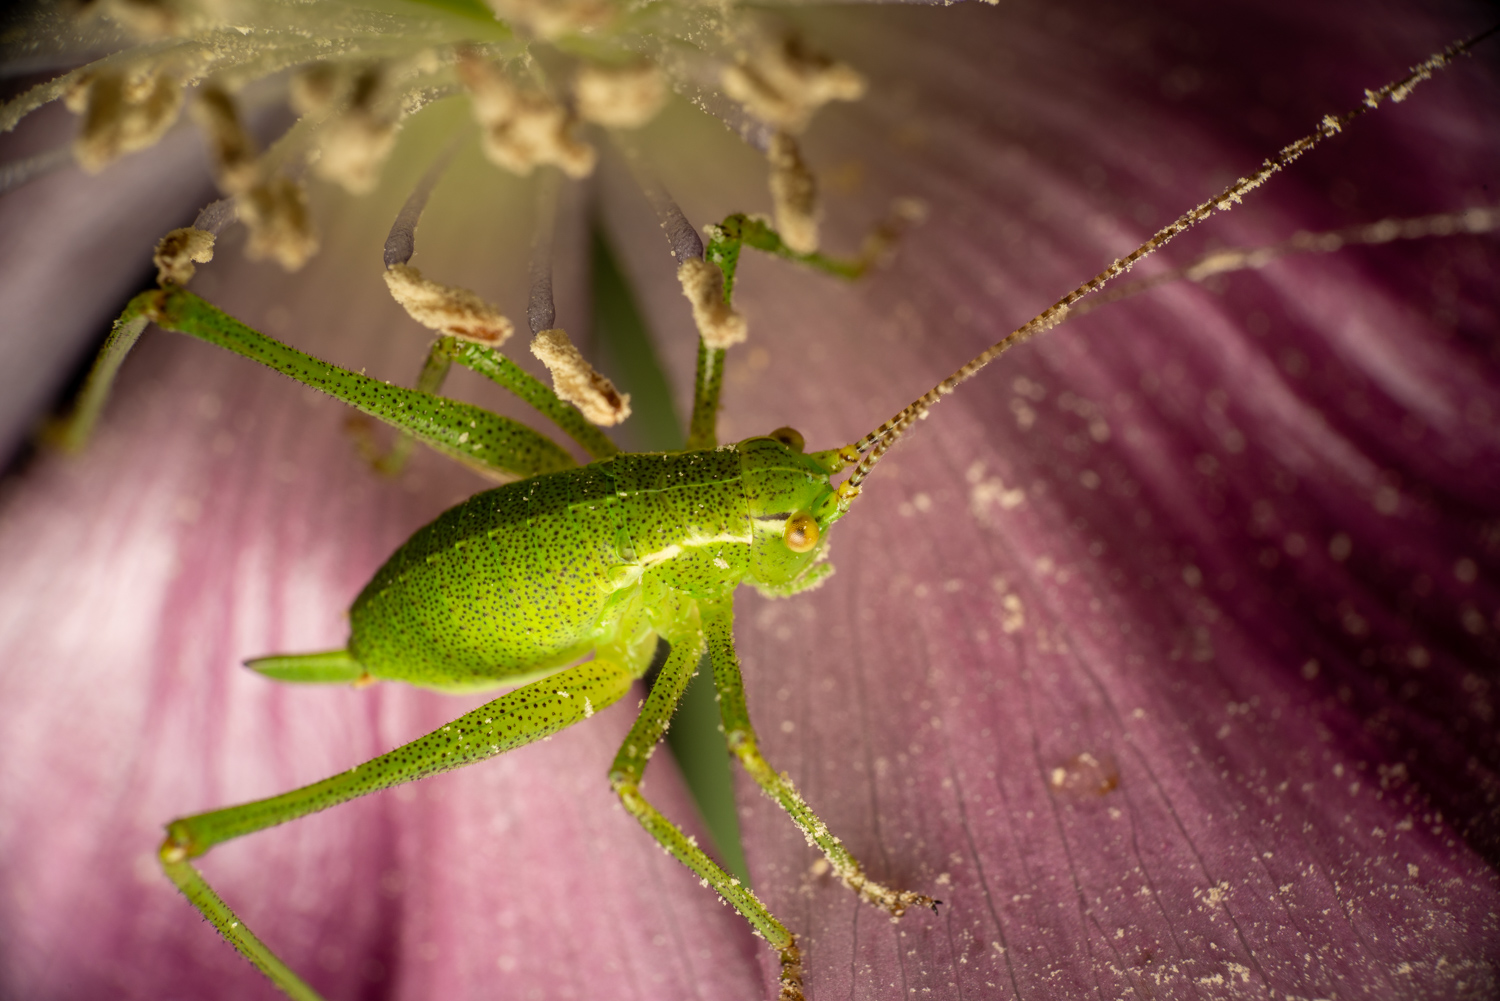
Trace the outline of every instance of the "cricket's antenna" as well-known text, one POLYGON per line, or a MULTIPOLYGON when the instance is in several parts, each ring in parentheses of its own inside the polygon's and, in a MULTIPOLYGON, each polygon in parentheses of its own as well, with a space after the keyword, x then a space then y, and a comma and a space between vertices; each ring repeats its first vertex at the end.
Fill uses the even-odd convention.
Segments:
POLYGON ((1405 76, 1374 91, 1366 90, 1363 104, 1341 115, 1324 115, 1314 132, 1282 148, 1275 157, 1266 160, 1256 173, 1238 179, 1216 196, 1197 205, 1152 235, 1146 242, 1070 292, 980 354, 852 446, 862 455, 850 476, 839 488, 841 510, 846 510, 875 464, 902 436, 940 400, 1007 350, 1065 321, 1072 306, 1216 211, 1227 211, 1242 201, 1243 197, 1360 116, 1377 108, 1388 99, 1396 104, 1406 99, 1416 86, 1499 30, 1499 23, 1476 36, 1452 44, 1413 67, 1405 76))

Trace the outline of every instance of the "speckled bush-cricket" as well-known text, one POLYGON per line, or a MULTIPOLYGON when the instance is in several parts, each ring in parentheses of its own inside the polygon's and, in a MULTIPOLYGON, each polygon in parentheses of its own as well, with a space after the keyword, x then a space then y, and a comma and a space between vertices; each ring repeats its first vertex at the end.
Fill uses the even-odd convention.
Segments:
MULTIPOLYGON (((781 954, 783 997, 798 994, 798 956, 793 935, 639 795, 643 770, 703 649, 711 655, 727 740, 736 756, 826 854, 844 883, 894 915, 929 898, 874 885, 789 785, 760 757, 745 709, 735 660, 729 597, 740 582, 788 596, 817 583, 827 571, 820 559, 830 525, 846 514, 878 458, 939 399, 1009 347, 1065 319, 1076 302, 1216 208, 1224 208, 1338 128, 1327 119, 1319 132, 1169 225, 854 444, 809 454, 789 428, 719 449, 712 432, 723 349, 703 345, 689 451, 622 455, 541 385, 525 382, 491 349, 440 340, 433 364, 456 361, 517 386, 596 460, 580 468, 550 441, 509 420, 417 390, 400 389, 318 362, 241 325, 172 283, 136 298, 122 316, 84 396, 95 413, 115 369, 148 321, 232 349, 342 400, 449 455, 522 479, 456 506, 412 538, 375 576, 351 609, 351 639, 344 650, 262 658, 251 665, 270 677, 309 682, 396 680, 456 692, 506 683, 522 686, 420 739, 335 777, 285 795, 173 821, 160 856, 170 877, 224 935, 292 996, 314 996, 210 891, 189 861, 214 845, 392 785, 466 764, 554 733, 620 698, 651 661, 658 637, 670 644, 670 654, 609 774, 621 801, 661 843, 736 907, 781 954), (852 466, 852 474, 839 485, 832 478, 852 466), (593 661, 563 667, 591 651, 593 661)), ((733 224, 725 245, 712 241, 707 254, 732 279, 733 224)), ((1409 86, 1416 74, 1377 93, 1377 98, 1409 86)))

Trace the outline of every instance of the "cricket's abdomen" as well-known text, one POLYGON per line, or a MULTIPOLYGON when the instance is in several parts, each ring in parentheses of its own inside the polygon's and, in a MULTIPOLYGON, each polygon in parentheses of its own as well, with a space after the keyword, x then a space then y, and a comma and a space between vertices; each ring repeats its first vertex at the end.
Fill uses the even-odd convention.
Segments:
POLYGON ((577 659, 609 636, 613 600, 647 574, 696 594, 733 587, 742 575, 749 535, 736 454, 728 449, 704 452, 622 455, 576 469, 536 477, 476 495, 421 529, 386 562, 351 607, 350 654, 374 677, 445 689, 477 688, 523 679, 577 659))
POLYGON ((390 558, 361 593, 351 609, 350 653, 375 677, 440 688, 482 687, 520 678, 570 662, 591 649, 611 593, 609 569, 621 563, 618 503, 614 480, 605 463, 536 477, 479 494, 446 512, 418 532, 390 558))

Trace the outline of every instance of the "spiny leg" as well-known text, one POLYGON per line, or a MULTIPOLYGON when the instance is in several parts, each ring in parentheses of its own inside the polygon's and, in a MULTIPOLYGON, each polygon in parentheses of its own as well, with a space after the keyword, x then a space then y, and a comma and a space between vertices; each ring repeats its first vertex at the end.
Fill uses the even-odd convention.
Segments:
POLYGON ((686 448, 690 450, 710 449, 718 446, 716 424, 723 382, 725 354, 725 349, 710 347, 700 336, 696 372, 694 402, 686 448))
POLYGON ((279 988, 299 1001, 317 999, 318 995, 278 959, 237 917, 189 862, 217 844, 290 821, 379 790, 471 764, 556 733, 618 700, 630 687, 637 672, 611 659, 598 658, 505 694, 429 734, 331 778, 271 798, 174 820, 158 855, 165 872, 204 917, 279 988))
POLYGON ((788 246, 779 233, 763 219, 741 213, 732 214, 708 230, 709 241, 705 250, 705 259, 718 266, 724 274, 725 297, 727 301, 732 297, 740 251, 746 246, 850 281, 860 279, 899 238, 908 226, 920 219, 922 210, 910 201, 898 201, 889 217, 875 227, 856 256, 846 258, 834 257, 818 251, 807 253, 797 251, 788 246))
POLYGON ((701 604, 713 667, 715 684, 725 736, 730 750, 764 791, 783 808, 804 834, 821 849, 843 883, 868 902, 897 918, 912 906, 936 908, 938 902, 927 896, 909 891, 894 890, 869 879, 842 843, 811 810, 787 777, 776 772, 760 753, 756 736, 748 715, 739 664, 733 641, 733 619, 731 598, 718 602, 701 604))
MULTIPOLYGON (((416 392, 432 395, 437 394, 452 364, 456 362, 508 390, 549 420, 581 446, 592 459, 603 459, 618 453, 618 447, 612 442, 573 405, 559 398, 553 389, 531 375, 497 349, 447 336, 441 336, 434 341, 415 387, 416 392)), ((402 432, 387 452, 381 454, 359 418, 351 418, 350 427, 355 431, 360 450, 378 471, 387 475, 397 475, 407 460, 416 439, 410 432, 402 432)))
MULTIPOLYGON (((722 272, 722 302, 730 311, 741 250, 747 246, 847 280, 858 280, 896 242, 906 227, 921 216, 912 203, 898 202, 889 218, 874 229, 857 257, 837 258, 818 252, 799 252, 788 246, 779 233, 764 220, 739 213, 727 217, 722 223, 708 228, 709 242, 705 248, 696 242, 674 250, 674 254, 694 257, 693 247, 701 248, 701 257, 722 272)), ((687 446, 688 450, 713 448, 717 445, 716 422, 723 382, 725 347, 700 337, 693 409, 687 446)), ((673 205, 663 222, 665 227, 673 221, 672 213, 680 214, 673 205)), ((664 193, 657 193, 657 199, 665 199, 664 193)))
MULTIPOLYGON (((387 450, 382 453, 364 417, 350 417, 345 426, 355 438, 355 443, 361 454, 379 474, 393 477, 399 475, 411 455, 416 439, 410 432, 400 431, 387 450)), ((440 391, 452 364, 452 356, 439 339, 432 344, 414 388, 418 392, 434 396, 440 391)))
POLYGON ((682 626, 669 636, 670 652, 615 760, 610 773, 610 783, 627 810, 669 852, 736 908, 779 954, 781 965, 779 1001, 802 1001, 800 954, 793 934, 774 918, 749 888, 723 870, 695 842, 656 810, 638 790, 648 760, 666 731, 672 715, 695 670, 704 649, 703 631, 690 611, 681 617, 682 626))
POLYGON ((69 414, 44 426, 41 439, 47 444, 66 452, 77 452, 86 445, 107 401, 114 380, 122 363, 146 328, 150 319, 138 310, 132 310, 133 302, 114 322, 106 339, 69 414))
MULTIPOLYGON (((485 471, 513 478, 563 470, 576 464, 566 451, 521 423, 478 407, 392 385, 326 363, 261 334, 184 289, 172 285, 139 294, 125 308, 80 397, 80 407, 69 424, 84 428, 102 405, 121 360, 134 343, 146 320, 219 346, 266 365, 304 385, 318 389, 383 422, 410 433, 434 449, 485 471)), ((61 433, 65 440, 82 435, 66 427, 61 433)))
POLYGON ((585 450, 590 457, 597 460, 617 454, 620 450, 599 428, 588 420, 576 406, 561 399, 551 387, 532 376, 497 349, 446 337, 439 342, 452 360, 508 390, 552 422, 585 450))

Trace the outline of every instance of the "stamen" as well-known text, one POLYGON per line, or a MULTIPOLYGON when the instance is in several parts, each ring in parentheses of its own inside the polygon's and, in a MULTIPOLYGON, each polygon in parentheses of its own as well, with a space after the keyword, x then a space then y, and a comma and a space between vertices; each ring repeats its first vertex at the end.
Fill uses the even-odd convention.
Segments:
POLYGON ((75 159, 86 172, 97 173, 119 156, 153 146, 176 121, 182 106, 183 98, 180 83, 167 73, 152 69, 129 74, 121 70, 102 69, 76 77, 64 95, 64 102, 70 111, 83 116, 82 127, 73 147, 75 159))
POLYGON ((556 321, 551 262, 558 187, 556 175, 546 171, 541 178, 537 194, 537 218, 530 262, 530 287, 528 305, 528 324, 534 336, 554 327, 556 321))
POLYGON ((193 227, 173 229, 158 242, 152 259, 158 269, 158 284, 171 282, 180 285, 186 285, 196 272, 195 263, 209 263, 213 258, 215 237, 213 233, 193 227))
POLYGON ((99 0, 94 10, 117 23, 139 39, 150 40, 183 35, 190 31, 203 18, 190 16, 188 5, 172 3, 168 0, 99 0))
POLYGON ((204 84, 190 109, 191 116, 204 132, 218 185, 226 194, 241 194, 249 190, 259 178, 255 143, 242 125, 232 97, 226 90, 215 84, 204 84))
POLYGON ((608 0, 488 0, 488 4, 502 20, 526 29, 543 39, 551 40, 567 35, 592 31, 608 26, 617 12, 616 5, 608 0))
POLYGON ((679 266, 677 274, 684 294, 691 306, 695 324, 705 345, 712 349, 724 349, 745 341, 748 335, 748 326, 743 316, 733 309, 724 297, 723 274, 718 267, 700 258, 685 259, 679 266))
POLYGON ((573 80, 574 97, 579 115, 583 120, 611 128, 635 129, 643 126, 655 117, 665 102, 668 92, 665 75, 649 60, 622 66, 610 66, 594 63, 584 64, 573 80))
POLYGON ((465 340, 497 348, 513 334, 513 324, 498 309, 470 290, 458 287, 444 285, 425 279, 415 267, 402 263, 387 267, 384 276, 391 294, 413 319, 432 330, 465 340))
POLYGON ((625 157, 633 178, 656 214, 671 247, 672 256, 680 262, 704 258, 704 246, 698 233, 669 194, 646 165, 639 151, 627 137, 615 133, 612 137, 616 147, 625 157))
POLYGON ((326 62, 317 62, 299 71, 292 78, 289 90, 289 98, 293 109, 299 117, 322 114, 331 111, 341 95, 345 80, 339 65, 326 62))
POLYGON ((863 77, 848 65, 803 49, 797 40, 788 37, 779 44, 765 44, 752 52, 739 54, 737 64, 722 71, 721 84, 726 94, 744 105, 749 112, 781 130, 796 133, 804 129, 814 112, 824 104, 834 100, 852 101, 862 98, 867 86, 863 77))
POLYGON ((473 112, 482 129, 482 145, 487 158, 496 165, 522 176, 529 175, 538 164, 555 164, 571 177, 580 178, 591 173, 597 159, 596 150, 572 137, 574 122, 567 109, 539 90, 521 90, 495 65, 468 51, 461 56, 458 65, 459 75, 471 95, 473 112))
POLYGON ((238 197, 236 203, 239 217, 250 231, 246 251, 251 259, 273 258, 287 271, 297 270, 318 250, 319 241, 312 228, 304 189, 300 183, 284 176, 277 176, 256 185, 238 197))
POLYGON ((786 132, 777 132, 772 138, 768 152, 768 161, 771 167, 770 186, 778 232, 786 246, 797 253, 809 254, 818 250, 817 193, 815 180, 801 158, 795 139, 786 132))
POLYGON ((554 389, 558 397, 577 406, 586 418, 596 425, 611 426, 625 420, 630 414, 629 395, 619 393, 610 380, 597 372, 581 355, 561 328, 552 328, 537 332, 531 344, 531 351, 548 369, 552 376, 554 389))
POLYGON ((210 203, 200 210, 193 223, 193 228, 204 231, 217 236, 228 223, 236 218, 237 212, 233 198, 222 198, 210 203))
POLYGON ((415 230, 432 192, 445 172, 458 148, 460 137, 455 137, 425 172, 399 212, 392 226, 384 246, 383 261, 387 268, 409 262, 414 253, 415 230))
POLYGON ((74 161, 71 143, 0 165, 0 195, 3 195, 74 161))
MULTIPOLYGON (((395 121, 377 112, 376 106, 382 83, 382 73, 377 67, 370 67, 354 79, 347 109, 325 125, 320 142, 321 155, 312 168, 322 178, 338 183, 355 195, 371 193, 378 182, 380 170, 394 148, 399 127, 395 121)), ((312 100, 315 96, 304 92, 303 99, 312 100)))

